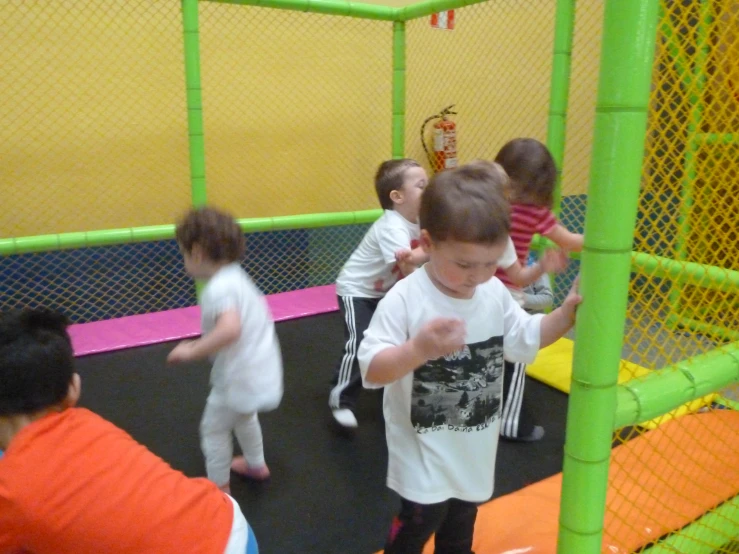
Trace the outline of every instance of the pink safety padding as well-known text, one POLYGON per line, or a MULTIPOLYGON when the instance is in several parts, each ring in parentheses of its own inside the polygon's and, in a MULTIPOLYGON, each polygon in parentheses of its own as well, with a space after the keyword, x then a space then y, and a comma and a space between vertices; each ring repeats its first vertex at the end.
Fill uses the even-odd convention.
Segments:
MULTIPOLYGON (((69 330, 76 356, 81 356, 143 346, 194 337, 200 335, 200 310, 198 306, 161 312, 124 317, 110 320, 72 325, 69 330)), ((277 322, 326 313, 339 310, 334 284, 288 292, 268 295, 267 300, 274 319, 277 322)))

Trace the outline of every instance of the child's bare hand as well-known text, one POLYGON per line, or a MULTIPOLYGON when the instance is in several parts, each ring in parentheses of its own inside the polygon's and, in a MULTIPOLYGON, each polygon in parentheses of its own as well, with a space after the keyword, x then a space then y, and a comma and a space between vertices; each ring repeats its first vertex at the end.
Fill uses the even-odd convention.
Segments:
POLYGON ((400 264, 404 264, 411 263, 412 255, 412 251, 409 249, 402 249, 395 252, 395 256, 396 262, 400 264))
POLYGON ((178 363, 190 361, 194 359, 193 350, 194 341, 188 340, 184 340, 177 345, 169 354, 167 357, 167 363, 178 363))
POLYGON ((458 319, 444 318, 437 318, 424 325, 419 332, 413 339, 414 346, 419 355, 428 360, 436 359, 442 356, 450 354, 464 347, 465 343, 466 327, 464 321, 458 319))
POLYGON ((561 307, 565 312, 569 314, 574 325, 577 307, 582 301, 582 297, 579 293, 579 289, 580 275, 578 274, 570 290, 561 307))
POLYGON ((540 264, 545 273, 560 273, 566 269, 569 259, 568 254, 566 251, 559 249, 548 249, 543 253, 540 264))

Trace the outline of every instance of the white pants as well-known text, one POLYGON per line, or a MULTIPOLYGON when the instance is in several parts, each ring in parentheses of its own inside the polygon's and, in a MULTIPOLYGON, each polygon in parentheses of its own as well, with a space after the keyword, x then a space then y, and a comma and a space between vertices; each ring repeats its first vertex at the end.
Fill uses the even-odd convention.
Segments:
POLYGON ((255 467, 260 467, 265 465, 261 427, 256 413, 245 414, 234 411, 226 405, 225 394, 213 388, 207 400, 200 427, 201 441, 201 447, 204 454, 207 474, 208 478, 219 486, 227 485, 230 481, 230 470, 233 454, 233 440, 232 435, 234 433, 249 465, 255 467))
POLYGON ((233 505, 234 514, 232 528, 229 540, 223 554, 245 554, 248 540, 248 529, 246 520, 237 502, 231 496, 227 495, 233 505))

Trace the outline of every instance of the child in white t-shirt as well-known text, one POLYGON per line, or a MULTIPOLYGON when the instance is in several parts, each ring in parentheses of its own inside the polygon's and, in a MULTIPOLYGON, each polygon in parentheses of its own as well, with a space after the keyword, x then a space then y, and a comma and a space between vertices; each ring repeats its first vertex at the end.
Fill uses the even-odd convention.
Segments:
POLYGON ((245 237, 233 217, 211 208, 201 208, 188 213, 177 226, 176 237, 184 257, 185 269, 194 278, 207 280, 201 299, 202 338, 192 341, 183 341, 167 356, 170 363, 189 361, 209 357, 213 362, 210 380, 212 387, 201 422, 201 446, 205 456, 207 476, 226 492, 230 490, 230 470, 249 479, 266 480, 271 476, 264 458, 262 435, 257 413, 275 409, 280 403, 283 393, 283 372, 281 354, 274 324, 265 298, 238 263, 245 253, 245 237), (232 432, 236 437, 245 456, 233 458, 232 432))
POLYGON ((572 327, 580 298, 573 289, 561 307, 547 315, 527 315, 499 280, 492 278, 507 241, 510 222, 509 205, 499 188, 508 177, 497 165, 493 170, 466 166, 437 174, 423 193, 420 211, 421 244, 431 261, 396 285, 381 302, 360 346, 359 361, 365 387, 384 387, 384 411, 389 458, 387 485, 401 496, 401 512, 395 519, 385 546, 385 554, 419 554, 430 536, 436 532, 436 552, 470 553, 477 505, 492 497, 495 461, 499 432, 503 358, 531 362, 540 348, 554 342, 572 327))
MULTIPOLYGON (((520 262, 513 240, 509 237, 500 259, 496 262, 498 269, 505 275, 506 279, 517 287, 527 287, 549 273, 560 273, 566 269, 568 261, 567 253, 560 249, 548 249, 542 254, 540 262, 535 260, 531 263, 525 265, 520 262)), ((428 254, 408 249, 397 252, 396 257, 403 268, 414 263, 419 265, 428 261, 428 254)), ((468 170, 497 171, 501 167, 493 162, 482 160, 475 160, 467 164, 468 170)), ((507 200, 511 193, 508 181, 500 186, 500 191, 507 200)), ((509 289, 519 303, 523 306, 524 300, 523 295, 512 289, 509 289)))
POLYGON ((418 246, 420 231, 418 224, 418 213, 421 195, 427 183, 426 173, 418 163, 409 159, 398 159, 383 162, 378 169, 375 178, 375 187, 380 204, 384 211, 382 215, 371 227, 343 267, 336 281, 336 289, 339 307, 343 318, 345 342, 341 359, 335 370, 332 389, 329 396, 329 404, 335 421, 344 428, 356 428, 358 424, 354 413, 354 409, 362 388, 362 383, 356 356, 365 331, 379 302, 397 281, 412 271, 418 264, 423 252, 418 246), (408 253, 401 262, 396 259, 396 254, 407 249, 408 253))

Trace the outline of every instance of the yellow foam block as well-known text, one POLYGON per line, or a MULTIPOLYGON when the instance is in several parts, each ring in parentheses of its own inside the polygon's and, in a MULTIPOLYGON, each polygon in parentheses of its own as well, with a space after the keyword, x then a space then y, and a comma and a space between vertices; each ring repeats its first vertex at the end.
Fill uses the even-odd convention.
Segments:
MULTIPOLYGON (((572 361, 574 344, 572 340, 562 338, 540 351, 535 362, 527 367, 527 375, 563 392, 569 393, 570 389, 572 361)), ((666 415, 640 424, 642 426, 652 429, 672 419, 695 412, 704 407, 710 405, 717 395, 708 395, 708 396, 689 402, 666 415)), ((649 373, 648 369, 623 359, 620 366, 618 382, 622 383, 649 373)))

